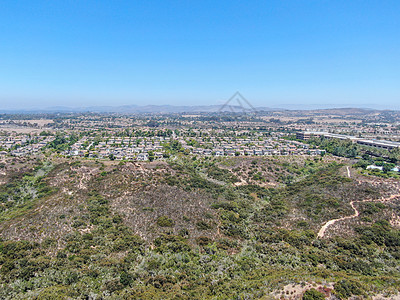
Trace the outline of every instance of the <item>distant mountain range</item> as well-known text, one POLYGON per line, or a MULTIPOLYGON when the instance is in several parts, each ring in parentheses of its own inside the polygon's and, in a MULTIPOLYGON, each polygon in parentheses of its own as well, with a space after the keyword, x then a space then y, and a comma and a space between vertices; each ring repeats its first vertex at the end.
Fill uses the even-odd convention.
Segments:
MULTIPOLYGON (((0 113, 82 113, 86 112, 101 113, 125 113, 129 114, 142 113, 178 113, 215 112, 235 112, 252 111, 252 108, 248 107, 243 107, 236 105, 225 106, 221 111, 222 105, 211 105, 189 106, 159 105, 146 105, 142 106, 136 105, 125 105, 123 106, 101 106, 79 107, 74 107, 58 106, 43 108, 11 109, 0 109, 0 113)), ((256 107, 255 110, 268 112, 275 111, 299 112, 304 111, 324 113, 331 113, 339 115, 352 114, 361 114, 370 113, 374 111, 382 111, 382 110, 362 108, 338 108, 316 109, 306 109, 304 110, 294 109, 272 108, 266 107, 256 107)))
MULTIPOLYGON (((222 105, 186 106, 160 105, 147 105, 143 106, 135 105, 126 105, 122 106, 102 106, 80 107, 73 107, 57 106, 45 108, 14 109, 0 109, 0 113, 52 113, 59 112, 66 113, 70 112, 75 113, 83 112, 106 113, 178 113, 191 112, 189 113, 198 112, 217 112, 221 110, 222 105)), ((249 112, 250 108, 243 108, 239 106, 232 106, 225 106, 221 111, 228 112, 232 111, 235 112, 243 112, 244 109, 249 112)), ((271 108, 261 107, 257 107, 256 111, 271 111, 271 108)))

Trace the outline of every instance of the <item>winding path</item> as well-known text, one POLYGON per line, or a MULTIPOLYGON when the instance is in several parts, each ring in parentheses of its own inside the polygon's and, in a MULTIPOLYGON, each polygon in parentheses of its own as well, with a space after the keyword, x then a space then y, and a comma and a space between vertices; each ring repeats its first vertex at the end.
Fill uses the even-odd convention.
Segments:
MULTIPOLYGON (((334 224, 339 221, 355 218, 355 217, 359 216, 359 212, 355 205, 354 206, 355 203, 370 202, 384 202, 392 200, 398 197, 400 197, 400 194, 396 194, 386 198, 377 199, 373 200, 369 199, 355 201, 351 201, 350 204, 354 211, 354 214, 352 215, 339 218, 330 220, 324 224, 321 228, 318 233, 318 238, 323 238, 325 234, 325 233, 329 226, 334 224)), ((350 179, 351 175, 349 167, 347 165, 347 174, 350 179)))

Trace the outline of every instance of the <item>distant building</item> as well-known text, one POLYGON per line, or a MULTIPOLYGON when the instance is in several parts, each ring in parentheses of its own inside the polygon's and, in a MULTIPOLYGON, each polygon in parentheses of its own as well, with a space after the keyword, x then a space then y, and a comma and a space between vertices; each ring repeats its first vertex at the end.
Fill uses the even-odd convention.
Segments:
POLYGON ((137 156, 137 160, 140 161, 146 161, 150 158, 149 157, 147 153, 139 153, 137 156))
POLYGON ((308 131, 304 132, 297 132, 296 134, 296 138, 302 140, 308 140, 312 137, 316 137, 327 136, 331 137, 329 133, 319 132, 308 131))
POLYGON ((358 144, 370 146, 384 149, 391 150, 395 148, 399 148, 400 147, 400 143, 396 142, 379 140, 366 140, 361 139, 357 140, 357 142, 358 144))
POLYGON ((368 165, 366 169, 374 170, 375 169, 382 171, 383 169, 383 167, 382 166, 368 165))
POLYGON ((296 138, 302 140, 309 140, 311 137, 311 132, 297 132, 296 134, 296 138))
POLYGON ((222 150, 216 150, 215 152, 215 156, 224 156, 224 151, 222 150))

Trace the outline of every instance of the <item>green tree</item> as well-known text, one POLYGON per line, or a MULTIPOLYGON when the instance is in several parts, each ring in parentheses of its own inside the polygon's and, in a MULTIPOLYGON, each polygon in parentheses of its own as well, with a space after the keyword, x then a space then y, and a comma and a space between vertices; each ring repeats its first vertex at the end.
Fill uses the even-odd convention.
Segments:
POLYGON ((391 163, 384 163, 383 166, 383 172, 386 173, 390 172, 395 166, 395 164, 391 163))
POLYGON ((395 163, 399 163, 400 161, 400 148, 396 148, 392 150, 391 150, 389 154, 389 158, 391 161, 391 162, 395 163))
POLYGON ((153 151, 149 151, 148 153, 148 157, 149 161, 154 161, 155 157, 154 152, 153 151))

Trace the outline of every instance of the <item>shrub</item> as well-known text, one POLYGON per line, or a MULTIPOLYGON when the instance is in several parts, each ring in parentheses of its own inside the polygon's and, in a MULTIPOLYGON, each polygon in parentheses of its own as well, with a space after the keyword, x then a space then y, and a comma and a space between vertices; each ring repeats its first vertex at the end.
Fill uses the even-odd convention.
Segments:
POLYGON ((160 216, 157 220, 156 222, 158 226, 163 227, 173 227, 174 225, 174 221, 166 216, 160 216))
POLYGON ((201 236, 196 239, 197 243, 201 246, 203 246, 207 245, 213 241, 209 238, 204 236, 201 236))
POLYGON ((200 221, 196 223, 196 226, 198 230, 207 230, 212 228, 212 226, 208 223, 204 221, 200 221))
POLYGON ((122 272, 120 276, 120 282, 123 286, 127 286, 127 285, 131 284, 132 280, 133 282, 133 277, 129 273, 123 272, 122 272))
POLYGON ((305 300, 324 300, 325 298, 324 294, 322 292, 315 290, 317 289, 312 288, 312 289, 306 291, 304 294, 302 299, 305 300))
POLYGON ((343 280, 335 284, 334 288, 336 296, 340 299, 346 299, 354 295, 363 295, 363 292, 360 286, 357 282, 355 282, 348 280, 343 280))

